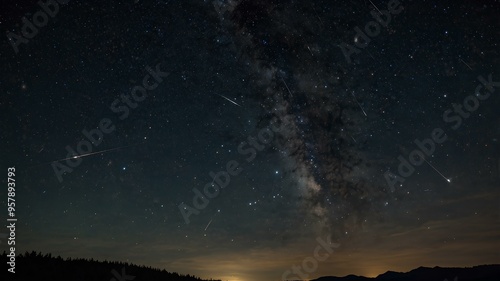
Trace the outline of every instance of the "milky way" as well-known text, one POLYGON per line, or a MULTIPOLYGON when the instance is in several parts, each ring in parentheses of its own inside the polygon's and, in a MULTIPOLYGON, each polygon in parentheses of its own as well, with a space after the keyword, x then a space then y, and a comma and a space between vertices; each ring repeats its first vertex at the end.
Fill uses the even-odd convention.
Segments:
MULTIPOLYGON (((226 3, 225 9, 230 20, 223 21, 233 37, 233 48, 253 74, 256 86, 254 98, 267 110, 262 123, 276 117, 287 126, 276 144, 287 152, 288 174, 294 181, 300 204, 304 211, 315 217, 323 229, 338 236, 360 228, 368 213, 374 210, 373 201, 378 202, 387 196, 385 189, 377 175, 376 163, 365 154, 363 148, 365 142, 363 132, 369 124, 364 111, 354 95, 354 91, 359 90, 360 78, 354 78, 344 66, 331 63, 331 56, 337 49, 331 45, 319 44, 318 39, 327 33, 322 28, 322 21, 312 5, 291 4, 283 5, 282 1, 243 1, 226 3), (299 9, 305 11, 298 16, 290 12, 299 9)), ((356 71, 357 75, 365 75, 360 71, 356 71)))

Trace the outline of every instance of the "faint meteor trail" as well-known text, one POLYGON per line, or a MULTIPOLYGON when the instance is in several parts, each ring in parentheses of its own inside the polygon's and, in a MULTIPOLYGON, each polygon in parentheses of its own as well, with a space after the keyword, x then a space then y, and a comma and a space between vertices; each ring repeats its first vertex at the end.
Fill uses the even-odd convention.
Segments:
POLYGON ((466 62, 461 59, 459 60, 462 61, 471 71, 472 69, 466 62))
POLYGON ((239 105, 239 104, 224 96, 219 94, 216 95, 218 95, 232 103, 236 105, 241 107, 241 105, 239 105))
POLYGON ((354 99, 362 111, 367 118, 367 114, 366 113, 359 102, 357 100, 354 94, 354 91, 351 92, 351 93, 354 99))
POLYGON ((287 84, 284 80, 285 79, 281 78, 282 81, 285 85, 291 97, 292 95, 293 97, 293 95, 290 90, 287 84))
POLYGON ((220 208, 219 211, 218 209, 216 213, 215 211, 215 214, 211 216, 211 218, 204 230, 205 232, 211 224, 214 218, 220 213, 220 208))
POLYGON ((306 45, 308 49, 312 56, 314 56, 309 46, 307 45, 306 45))
POLYGON ((211 219, 204 230, 205 232, 211 223, 213 219, 211 219))
POLYGON ((314 55, 311 50, 306 40, 304 39, 302 40, 305 42, 306 46, 311 54, 313 57, 314 55))
POLYGON ((314 11, 314 12, 319 20, 322 26, 324 26, 324 25, 321 19, 314 8, 315 7, 312 7, 314 11))
POLYGON ((425 159, 423 160, 431 167, 440 175, 448 182, 450 183, 451 181, 452 180, 447 178, 439 171, 430 163, 425 159))
POLYGON ((370 0, 368 1, 373 5, 376 10, 377 8, 377 10, 381 15, 382 13, 374 3, 370 0))

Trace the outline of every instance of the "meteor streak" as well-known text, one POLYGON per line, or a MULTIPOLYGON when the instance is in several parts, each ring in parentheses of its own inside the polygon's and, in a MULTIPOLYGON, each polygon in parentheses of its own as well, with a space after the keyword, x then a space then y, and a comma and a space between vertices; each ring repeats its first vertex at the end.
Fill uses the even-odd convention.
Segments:
POLYGON ((206 231, 211 223, 213 219, 211 219, 207 225, 204 231, 206 231))
POLYGON ((351 93, 354 99, 362 111, 367 118, 367 114, 366 113, 359 102, 357 100, 354 94, 354 91, 351 92, 351 93))
POLYGON ((377 10, 381 15, 382 13, 374 3, 370 0, 368 1, 373 5, 376 10, 377 8, 377 10))
POLYGON ((85 157, 100 153, 103 153, 115 150, 117 150, 121 148, 127 147, 128 146, 123 146, 121 147, 117 147, 109 149, 99 151, 95 152, 87 153, 79 155, 75 155, 70 157, 57 160, 51 162, 57 162, 72 159, 82 158, 85 157))
POLYGON ((471 71, 472 69, 466 62, 461 59, 459 60, 464 63, 471 71))
POLYGON ((291 97, 292 96, 293 96, 287 84, 284 80, 285 79, 281 78, 282 81, 285 85, 291 97))
POLYGON ((218 95, 232 103, 236 105, 241 107, 241 105, 240 105, 228 98, 222 95, 218 94, 216 95, 218 95))
POLYGON ((430 163, 425 159, 423 160, 431 167, 440 175, 448 182, 451 183, 451 179, 447 178, 439 171, 430 163))
MULTIPOLYGON (((49 162, 51 163, 52 162, 65 161, 65 160, 81 158, 97 154, 102 153, 104 153, 120 149, 133 146, 135 145, 127 145, 129 146, 123 146, 115 148, 104 150, 96 152, 88 153, 79 155, 75 155, 71 157, 66 158, 53 161, 49 162)), ((134 144, 136 145, 138 144, 134 144)))
POLYGON ((32 166, 27 167, 30 168, 31 168, 47 164, 61 161, 65 161, 65 160, 81 158, 94 155, 96 154, 105 153, 117 150, 124 148, 135 146, 140 144, 141 143, 137 144, 136 144, 118 147, 104 150, 96 152, 86 153, 87 154, 76 155, 69 157, 51 161, 47 162, 46 162, 32 166))

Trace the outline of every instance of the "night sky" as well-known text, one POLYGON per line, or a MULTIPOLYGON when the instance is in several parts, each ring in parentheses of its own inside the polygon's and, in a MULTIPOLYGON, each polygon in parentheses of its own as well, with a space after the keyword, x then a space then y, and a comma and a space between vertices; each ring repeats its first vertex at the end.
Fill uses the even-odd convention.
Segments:
MULTIPOLYGON (((7 225, 7 168, 16 167, 16 252, 35 251, 65 257, 124 261, 202 277, 234 281, 300 279, 349 274, 376 276, 389 270, 407 271, 420 266, 466 266, 500 263, 500 39, 500 1, 386 1, 198 0, 59 1, 55 10, 54 1, 42 0, 45 6, 34 1, 2 1, 0 25, 5 34, 0 44, 1 77, 0 82, 0 166, 4 174, 0 196, 2 220, 7 225), (325 259, 312 261, 318 246, 327 244, 319 253, 325 259), (296 265, 304 276, 292 271, 296 265)), ((5 236, 1 236, 0 251, 8 250, 5 236)))

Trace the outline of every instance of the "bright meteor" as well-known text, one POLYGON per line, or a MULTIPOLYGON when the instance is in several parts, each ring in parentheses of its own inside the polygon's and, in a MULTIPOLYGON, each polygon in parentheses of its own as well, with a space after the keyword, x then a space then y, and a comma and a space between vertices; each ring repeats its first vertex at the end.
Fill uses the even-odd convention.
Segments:
POLYGON ((429 162, 425 159, 423 160, 432 168, 440 175, 448 182, 451 183, 451 179, 447 178, 438 170, 429 162))
POLYGON ((79 155, 75 155, 71 157, 61 159, 52 161, 50 162, 56 162, 63 161, 71 159, 74 159, 81 158, 97 154, 102 153, 104 153, 120 149, 133 146, 135 145, 129 145, 127 146, 117 147, 115 148, 104 150, 96 152, 88 153, 79 155))
POLYGON ((239 105, 239 104, 224 96, 219 94, 216 95, 218 95, 232 103, 236 105, 241 107, 241 105, 239 105))
POLYGON ((79 155, 75 155, 70 157, 59 159, 43 163, 28 167, 29 168, 37 167, 38 166, 47 164, 51 163, 55 163, 61 161, 63 161, 71 159, 76 159, 85 157, 97 154, 110 152, 113 151, 121 149, 138 145, 139 144, 132 144, 134 145, 130 145, 113 148, 99 151, 95 152, 88 153, 79 155))

